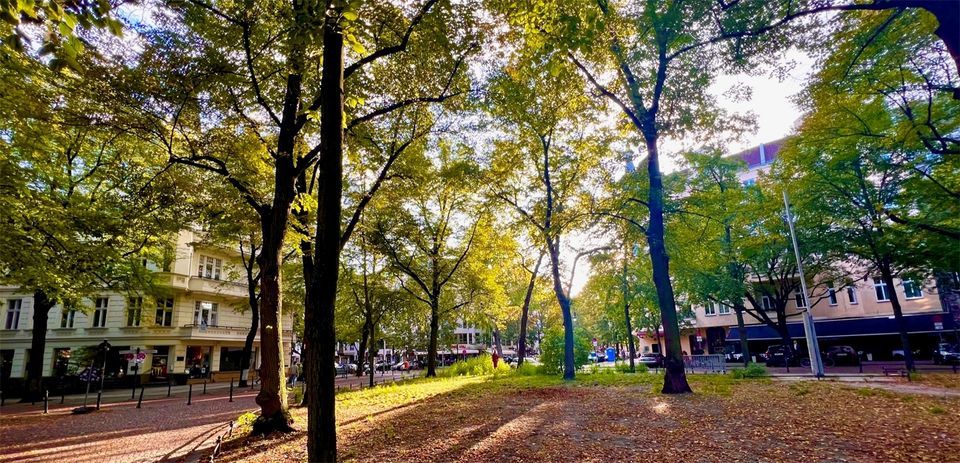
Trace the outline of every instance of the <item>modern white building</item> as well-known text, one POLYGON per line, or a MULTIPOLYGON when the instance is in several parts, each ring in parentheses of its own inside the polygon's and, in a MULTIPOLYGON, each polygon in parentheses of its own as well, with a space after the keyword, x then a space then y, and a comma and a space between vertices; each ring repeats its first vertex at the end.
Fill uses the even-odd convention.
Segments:
MULTIPOLYGON (((59 305, 51 309, 48 321, 45 352, 30 352, 33 326, 33 295, 14 287, 0 286, 0 310, 4 311, 0 330, 0 356, 3 380, 25 377, 29 361, 43 361, 43 376, 54 377, 73 373, 88 365, 78 365, 79 351, 94 348, 106 339, 113 347, 107 358, 107 379, 133 374, 134 361, 129 361, 120 351, 141 349, 145 354, 140 372, 143 381, 164 380, 171 376, 202 376, 221 381, 239 377, 242 348, 250 326, 251 314, 247 300, 247 287, 238 249, 228 249, 204 243, 199 232, 184 229, 176 238, 174 259, 164 269, 148 261, 146 266, 155 272, 157 290, 150 294, 131 294, 106 291, 87 301, 82 310, 69 310, 59 305)), ((292 334, 292 318, 284 315, 282 322, 285 353, 289 351, 292 334)), ((255 339, 252 365, 259 365, 259 336, 255 339)))

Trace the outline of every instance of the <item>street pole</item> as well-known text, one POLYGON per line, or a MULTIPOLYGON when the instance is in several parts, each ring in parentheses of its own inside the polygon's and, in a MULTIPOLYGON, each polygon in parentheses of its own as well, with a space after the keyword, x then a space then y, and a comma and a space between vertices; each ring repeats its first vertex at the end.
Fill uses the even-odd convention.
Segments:
POLYGON ((799 250, 795 233, 793 219, 790 209, 788 197, 785 189, 783 189, 783 196, 787 219, 788 224, 796 260, 803 297, 806 301, 806 308, 797 308, 803 313, 803 323, 812 373, 819 378, 824 376, 824 370, 818 344, 814 321, 810 308, 812 304, 812 299, 807 289, 799 250))

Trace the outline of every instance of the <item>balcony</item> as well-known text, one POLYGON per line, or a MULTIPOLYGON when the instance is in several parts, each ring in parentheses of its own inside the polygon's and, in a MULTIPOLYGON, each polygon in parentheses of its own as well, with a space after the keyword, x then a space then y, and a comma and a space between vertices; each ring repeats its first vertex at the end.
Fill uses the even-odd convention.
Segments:
POLYGON ((188 277, 189 281, 185 289, 194 292, 222 295, 222 296, 247 297, 247 286, 244 284, 230 281, 209 279, 193 276, 188 277))
MULTIPOLYGON (((195 324, 183 325, 180 332, 180 336, 189 339, 221 340, 244 341, 249 330, 249 326, 200 325, 195 324)), ((284 342, 291 342, 293 334, 293 330, 283 330, 282 335, 284 342)), ((255 341, 260 342, 259 329, 255 341)))

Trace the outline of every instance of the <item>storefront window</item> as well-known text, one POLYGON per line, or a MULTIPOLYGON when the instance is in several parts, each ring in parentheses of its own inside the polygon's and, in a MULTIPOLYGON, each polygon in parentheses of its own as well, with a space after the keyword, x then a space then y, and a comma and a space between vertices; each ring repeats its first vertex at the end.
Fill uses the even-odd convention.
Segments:
POLYGON ((156 354, 155 352, 152 358, 151 371, 151 377, 161 379, 167 377, 168 371, 168 364, 169 346, 155 346, 156 354))
POLYGON ((220 351, 220 362, 219 371, 240 371, 243 354, 243 347, 222 347, 220 351))
POLYGON ((210 371, 210 363, 212 347, 206 346, 188 346, 186 360, 186 370, 191 378, 196 378, 209 377, 210 371))

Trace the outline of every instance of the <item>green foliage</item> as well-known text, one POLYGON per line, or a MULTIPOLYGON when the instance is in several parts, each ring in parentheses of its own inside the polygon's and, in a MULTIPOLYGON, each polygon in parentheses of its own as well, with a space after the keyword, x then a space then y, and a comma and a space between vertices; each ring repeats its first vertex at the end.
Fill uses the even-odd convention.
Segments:
POLYGON ((740 368, 731 370, 731 377, 739 379, 756 378, 760 378, 768 376, 768 372, 765 366, 761 364, 751 362, 741 369, 740 368))
POLYGON ((498 362, 497 368, 494 368, 491 355, 487 354, 484 354, 455 362, 454 364, 440 372, 440 375, 444 377, 467 376, 479 376, 495 374, 504 374, 510 372, 510 367, 504 362, 498 362))
POLYGON ((543 373, 541 366, 533 365, 529 363, 524 363, 515 369, 514 372, 516 375, 525 376, 531 376, 541 374, 543 373))
MULTIPOLYGON (((554 327, 547 330, 541 345, 541 354, 540 359, 544 371, 550 374, 557 374, 562 373, 564 364, 564 336, 562 328, 558 327, 554 327)), ((588 363, 588 355, 592 350, 592 341, 588 333, 582 328, 577 328, 574 332, 574 366, 576 370, 588 363)))

